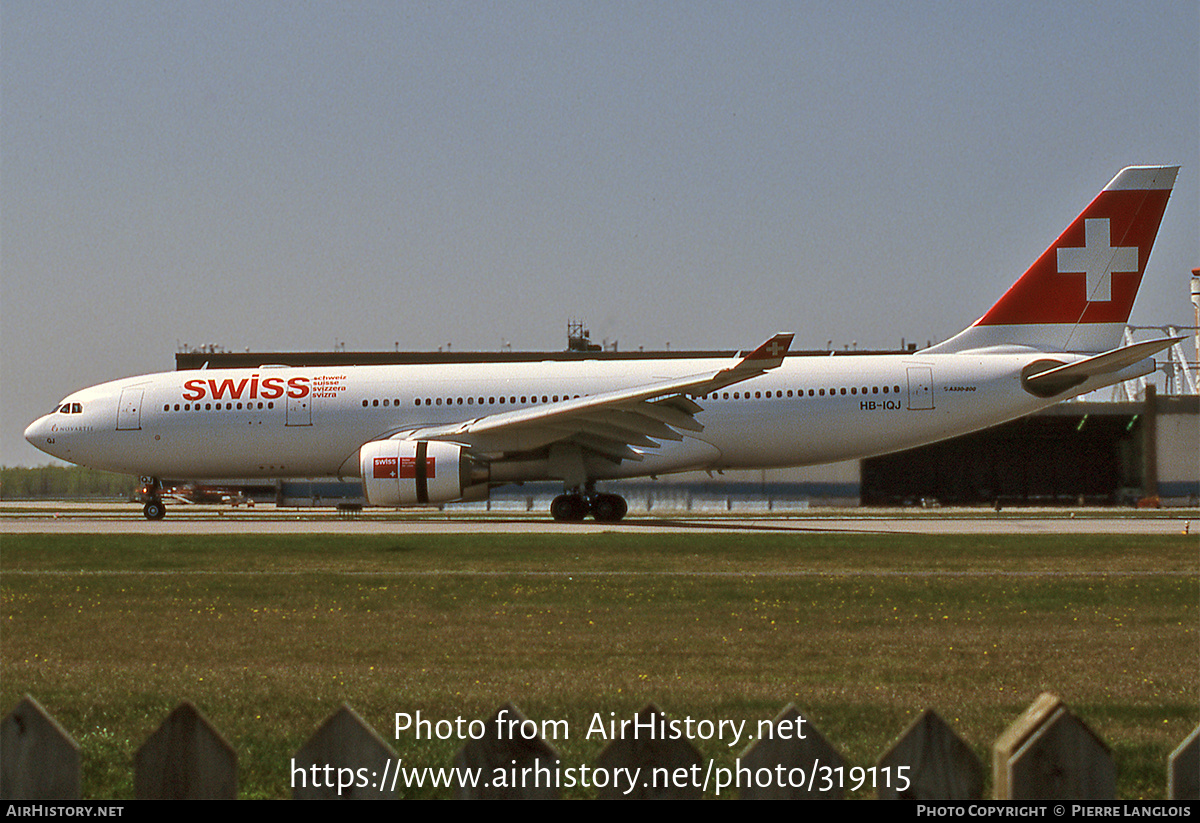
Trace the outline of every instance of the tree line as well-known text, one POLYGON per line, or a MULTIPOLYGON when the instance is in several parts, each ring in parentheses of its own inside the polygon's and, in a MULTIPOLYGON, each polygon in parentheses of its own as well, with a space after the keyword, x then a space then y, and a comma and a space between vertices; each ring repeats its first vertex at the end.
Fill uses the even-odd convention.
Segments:
POLYGON ((130 499, 136 491, 139 480, 136 476, 102 471, 83 467, 46 465, 39 467, 0 467, 0 500, 93 498, 130 499))

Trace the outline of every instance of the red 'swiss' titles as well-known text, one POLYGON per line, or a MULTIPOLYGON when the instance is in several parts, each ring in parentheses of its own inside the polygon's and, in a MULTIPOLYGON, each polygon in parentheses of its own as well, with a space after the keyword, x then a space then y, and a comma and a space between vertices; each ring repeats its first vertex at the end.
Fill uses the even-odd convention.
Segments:
POLYGON ((308 377, 294 377, 286 379, 277 377, 270 377, 260 380, 259 374, 255 374, 241 380, 225 379, 192 379, 184 382, 183 400, 192 401, 200 400, 210 397, 217 400, 226 399, 260 399, 271 400, 280 398, 286 393, 289 398, 298 399, 308 396, 311 390, 308 377))

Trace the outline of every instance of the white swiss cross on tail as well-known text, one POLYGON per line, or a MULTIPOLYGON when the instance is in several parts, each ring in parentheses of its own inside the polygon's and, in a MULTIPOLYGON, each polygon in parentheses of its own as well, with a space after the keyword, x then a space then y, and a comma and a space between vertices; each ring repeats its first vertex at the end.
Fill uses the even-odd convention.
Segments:
POLYGON ((1091 353, 1109 351, 1119 345, 1179 168, 1172 166, 1127 167, 1117 175, 983 317, 951 339, 931 348, 930 352, 945 353, 1002 347, 1046 351, 1091 353))
POLYGON ((1085 273, 1086 292, 1090 302, 1108 302, 1112 300, 1111 289, 1111 274, 1115 272, 1134 273, 1138 272, 1138 250, 1137 246, 1112 247, 1110 237, 1110 220, 1106 218, 1085 219, 1085 247, 1057 248, 1058 273, 1085 273))

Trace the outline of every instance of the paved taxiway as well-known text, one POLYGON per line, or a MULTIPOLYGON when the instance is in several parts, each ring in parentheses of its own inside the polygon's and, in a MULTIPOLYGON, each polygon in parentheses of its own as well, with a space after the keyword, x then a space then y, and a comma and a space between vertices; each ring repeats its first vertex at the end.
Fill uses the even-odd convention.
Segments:
POLYGON ((546 517, 494 514, 368 512, 348 519, 331 512, 264 509, 249 510, 198 506, 172 507, 164 521, 150 522, 142 518, 139 506, 50 503, 0 505, 0 534, 349 534, 544 533, 582 534, 617 531, 648 533, 830 533, 983 534, 1183 534, 1200 528, 1200 513, 1193 509, 1176 512, 1146 512, 1099 510, 1026 509, 997 513, 979 509, 903 510, 840 509, 808 510, 801 514, 699 516, 694 514, 630 517, 619 523, 558 523, 546 517))

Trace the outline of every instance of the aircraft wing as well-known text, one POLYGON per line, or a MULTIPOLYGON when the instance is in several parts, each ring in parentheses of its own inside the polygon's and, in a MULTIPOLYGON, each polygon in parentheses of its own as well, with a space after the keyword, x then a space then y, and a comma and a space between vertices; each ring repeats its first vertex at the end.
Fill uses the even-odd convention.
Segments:
POLYGON ((704 428, 694 417, 703 408, 692 399, 762 374, 781 365, 794 337, 792 333, 777 334, 726 368, 486 416, 457 423, 397 432, 392 438, 450 441, 467 445, 483 455, 533 451, 565 440, 615 461, 644 459, 638 449, 658 448, 660 440, 683 440, 683 432, 701 432, 704 428))

